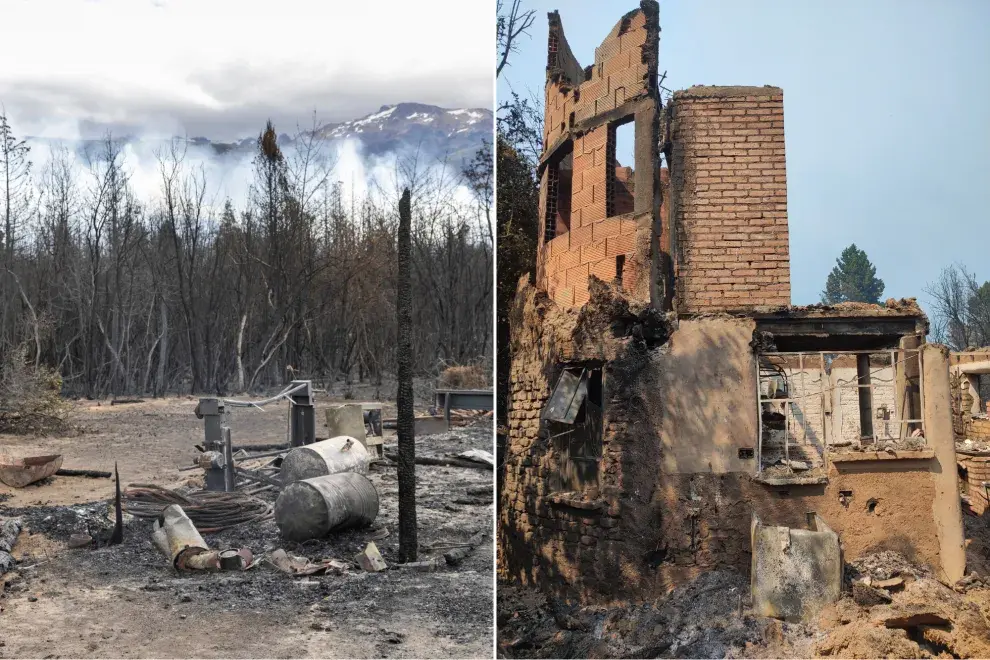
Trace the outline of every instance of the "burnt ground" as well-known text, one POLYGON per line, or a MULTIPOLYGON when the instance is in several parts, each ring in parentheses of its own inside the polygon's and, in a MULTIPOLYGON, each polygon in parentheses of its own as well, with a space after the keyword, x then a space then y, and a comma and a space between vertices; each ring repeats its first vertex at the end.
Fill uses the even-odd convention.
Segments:
MULTIPOLYGON (((150 542, 151 521, 133 518, 126 523, 123 545, 95 550, 66 548, 71 533, 107 529, 113 481, 58 477, 16 491, 0 484, 0 517, 20 516, 26 525, 13 551, 20 569, 0 578, 0 657, 492 657, 493 551, 490 538, 459 565, 426 572, 397 567, 397 482, 395 466, 377 463, 368 474, 380 493, 380 513, 372 527, 335 533, 325 539, 298 544, 282 541, 272 519, 204 536, 213 549, 248 547, 257 556, 279 548, 314 559, 334 558, 348 562, 373 537, 390 569, 370 574, 353 567, 342 575, 286 576, 264 562, 245 572, 176 573, 150 542)), ((79 402, 75 419, 86 431, 66 438, 31 438, 0 436, 0 449, 16 456, 54 452, 65 453, 64 467, 112 470, 115 459, 119 463, 122 483, 153 483, 170 487, 197 484, 199 471, 179 472, 196 455, 192 445, 202 440, 202 422, 192 414, 197 399, 175 398, 121 406, 79 402)), ((455 504, 453 500, 478 501, 477 496, 465 497, 467 489, 492 485, 492 471, 417 465, 417 507, 421 560, 442 556, 441 546, 465 541, 477 531, 492 529, 493 506, 488 498, 473 504, 455 504)), ((286 404, 264 410, 237 409, 230 420, 235 445, 284 441, 286 404)), ((442 455, 472 448, 492 450, 491 418, 478 424, 416 439, 418 455, 442 455)), ((329 399, 317 399, 318 424, 322 424, 320 405, 329 399)), ((385 417, 394 416, 394 407, 385 406, 385 417)), ((270 491, 258 497, 274 499, 270 491)), ((386 434, 386 446, 395 441, 386 434)))
POLYGON ((756 615, 749 607, 749 578, 730 570, 709 571, 653 602, 606 606, 579 606, 531 588, 500 581, 497 588, 497 656, 505 658, 796 658, 819 657, 866 658, 990 658, 990 576, 985 570, 990 563, 990 517, 965 516, 968 568, 979 577, 954 591, 933 578, 930 571, 889 550, 872 553, 846 566, 845 590, 839 601, 826 607, 814 621, 791 623, 756 615), (888 591, 889 602, 866 602, 854 598, 850 582, 868 577, 875 581, 898 577, 904 582, 888 591))

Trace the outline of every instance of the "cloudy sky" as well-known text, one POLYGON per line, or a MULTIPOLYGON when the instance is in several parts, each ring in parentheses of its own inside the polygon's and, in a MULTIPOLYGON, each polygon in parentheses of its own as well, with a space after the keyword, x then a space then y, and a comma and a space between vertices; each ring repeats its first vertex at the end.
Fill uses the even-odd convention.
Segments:
MULTIPOLYGON (((784 93, 792 294, 794 304, 817 303, 828 273, 843 248, 853 242, 867 252, 887 286, 885 296, 915 296, 926 303, 925 285, 935 280, 941 269, 955 262, 964 264, 983 281, 990 279, 987 247, 990 231, 990 4, 987 0, 801 0, 660 0, 661 45, 659 70, 668 72, 664 85, 677 90, 696 84, 779 85, 784 93)), ((548 10, 559 9, 567 40, 581 65, 593 62, 594 49, 636 0, 609 3, 598 0, 530 0, 525 4, 538 12, 530 37, 520 41, 520 51, 499 79, 499 97, 512 89, 542 97, 545 77, 548 10)))
POLYGON ((203 136, 219 141, 258 134, 269 116, 284 129, 311 122, 314 110, 322 121, 344 121, 376 111, 381 105, 410 101, 453 107, 493 107, 493 77, 494 3, 430 0, 430 11, 424 11, 423 3, 392 0, 365 2, 282 0, 276 3, 241 0, 3 0, 4 35, 0 42, 0 99, 18 134, 59 138, 100 137, 108 127, 115 133, 203 136))

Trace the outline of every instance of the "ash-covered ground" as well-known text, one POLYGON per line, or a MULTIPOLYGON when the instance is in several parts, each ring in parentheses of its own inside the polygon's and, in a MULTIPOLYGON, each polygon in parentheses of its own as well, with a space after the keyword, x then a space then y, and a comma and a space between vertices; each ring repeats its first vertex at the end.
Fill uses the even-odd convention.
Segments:
POLYGON ((831 657, 856 658, 990 658, 990 580, 976 574, 954 589, 939 583, 925 567, 915 565, 894 551, 878 551, 846 565, 846 588, 839 601, 826 607, 813 621, 792 623, 757 615, 750 609, 749 580, 739 572, 724 570, 706 572, 654 602, 611 606, 579 606, 527 587, 499 582, 497 617, 498 658, 550 658, 573 657, 604 658, 784 658, 831 657), (852 581, 900 579, 897 585, 881 589, 852 590, 852 581))
MULTIPOLYGON (((491 657, 493 552, 490 534, 461 564, 423 572, 397 566, 397 478, 394 464, 374 463, 369 476, 379 492, 380 512, 372 527, 337 532, 324 539, 295 544, 282 540, 272 519, 203 536, 212 549, 249 548, 257 558, 279 548, 315 560, 331 558, 348 562, 373 539, 390 569, 367 574, 354 564, 341 575, 288 576, 262 560, 250 570, 213 573, 177 573, 150 541, 151 520, 136 518, 126 521, 123 545, 95 549, 68 549, 69 535, 81 532, 97 535, 110 529, 112 481, 60 478, 22 489, 1 506, 0 518, 21 517, 25 527, 14 549, 20 569, 0 578, 4 586, 0 601, 0 657, 491 657), (81 498, 87 486, 102 496, 81 498), (47 502, 46 489, 57 492, 47 502)), ((417 509, 421 560, 441 557, 444 549, 492 527, 492 498, 476 494, 494 481, 490 470, 417 465, 417 509)), ((161 436, 135 435, 130 451, 175 450, 177 465, 187 464, 194 453, 184 446, 201 441, 202 427, 183 418, 193 409, 182 399, 172 406, 151 402, 109 413, 120 420, 106 420, 108 410, 99 411, 105 433, 127 434, 127 420, 144 419, 139 407, 151 408, 156 420, 164 418, 161 436)), ((491 422, 488 418, 479 424, 417 439, 417 455, 443 456, 470 449, 492 450, 491 422)), ((279 442, 284 431, 284 408, 270 415, 240 413, 235 428, 256 442, 279 442)), ((197 479, 171 469, 171 482, 154 467, 151 474, 128 475, 122 467, 122 484, 150 482, 172 487, 197 479)), ((118 449, 116 459, 129 466, 136 458, 118 449)), ((85 445, 98 439, 85 433, 71 440, 85 445)), ((268 490, 257 496, 273 502, 275 495, 268 490)))

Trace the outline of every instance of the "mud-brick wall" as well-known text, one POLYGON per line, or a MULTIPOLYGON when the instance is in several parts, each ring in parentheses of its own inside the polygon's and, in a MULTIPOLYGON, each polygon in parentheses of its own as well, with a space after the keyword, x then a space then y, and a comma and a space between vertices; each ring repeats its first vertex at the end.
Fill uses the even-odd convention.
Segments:
POLYGON ((593 295, 589 305, 581 310, 557 305, 538 289, 528 286, 520 291, 513 313, 513 361, 510 376, 510 404, 505 469, 499 507, 498 564, 500 576, 587 601, 605 599, 634 599, 646 594, 639 587, 648 576, 641 558, 656 547, 657 518, 660 514, 651 499, 660 465, 659 431, 648 424, 657 417, 644 412, 656 409, 658 361, 663 351, 634 347, 629 335, 616 337, 610 321, 626 322, 630 318, 628 307, 593 295), (561 458, 552 440, 540 437, 539 417, 561 363, 596 360, 604 363, 605 422, 598 484, 589 484, 580 492, 553 491, 553 476, 560 470, 561 458))
POLYGON ((693 313, 720 310, 743 310, 762 305, 786 305, 790 303, 790 283, 783 103, 782 90, 774 87, 696 87, 674 93, 671 112, 672 176, 671 193, 673 197, 671 212, 676 288, 676 308, 682 312, 693 313))
POLYGON ((920 516, 919 511, 931 512, 935 486, 930 461, 877 461, 867 465, 832 465, 828 484, 809 486, 771 487, 753 481, 747 473, 724 474, 662 475, 660 491, 664 515, 658 522, 662 527, 661 537, 667 548, 666 562, 659 566, 654 577, 658 587, 678 579, 678 567, 690 567, 696 571, 730 567, 747 573, 751 555, 749 529, 752 514, 756 513, 765 524, 807 529, 806 512, 817 512, 839 535, 845 559, 849 561, 874 550, 885 549, 896 550, 916 561, 938 568, 940 560, 940 549, 933 515, 920 516))
POLYGON ((754 511, 767 524, 805 527, 805 513, 815 510, 839 533, 848 560, 877 549, 893 549, 937 568, 941 553, 934 516, 918 514, 932 510, 936 490, 934 459, 833 464, 827 485, 770 487, 754 481, 755 461, 738 456, 738 448, 756 443, 756 385, 751 341, 754 328, 752 320, 721 317, 681 321, 664 344, 649 347, 627 330, 638 309, 614 290, 595 282, 589 304, 580 310, 557 305, 534 286, 524 285, 516 297, 511 317, 513 332, 508 441, 498 516, 498 568, 500 577, 539 586, 559 595, 596 603, 650 600, 706 570, 729 567, 747 574, 750 561, 749 524, 754 511), (605 428, 598 482, 577 493, 554 492, 553 477, 562 463, 552 441, 541 436, 539 418, 561 364, 595 360, 604 364, 605 428))

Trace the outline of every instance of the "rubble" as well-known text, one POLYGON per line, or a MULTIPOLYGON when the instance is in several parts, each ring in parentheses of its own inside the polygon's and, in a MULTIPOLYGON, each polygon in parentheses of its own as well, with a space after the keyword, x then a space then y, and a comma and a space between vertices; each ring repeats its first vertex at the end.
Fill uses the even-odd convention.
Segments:
POLYGON ((858 605, 865 606, 879 605, 885 603, 890 603, 892 599, 888 593, 879 587, 875 587, 865 581, 857 581, 852 584, 852 598, 858 605))
POLYGON ((875 581, 872 586, 883 589, 890 590, 896 589, 904 585, 904 579, 901 577, 895 577, 890 579, 875 581))
POLYGON ((938 582, 924 569, 892 551, 881 551, 860 558, 858 570, 847 565, 847 575, 857 571, 862 577, 848 585, 839 600, 825 607, 817 618, 798 625, 754 614, 747 599, 748 584, 744 575, 731 571, 707 571, 653 603, 575 606, 531 588, 500 583, 497 619, 499 630, 498 655, 510 658, 589 657, 734 658, 881 657, 990 657, 990 589, 973 582, 969 594, 960 594, 938 582), (872 579, 869 575, 887 575, 901 572, 902 589, 889 584, 890 592, 879 585, 893 578, 872 579))
POLYGON ((494 457, 490 452, 478 449, 473 449, 457 454, 457 458, 459 458, 474 462, 487 464, 488 465, 494 467, 495 462, 494 457))
POLYGON ((956 449, 958 453, 973 456, 990 456, 990 440, 956 439, 956 449))
POLYGON ((365 572, 376 572, 384 570, 388 567, 374 542, 369 542, 365 548, 354 557, 356 562, 365 572))
MULTIPOLYGON (((113 485, 97 480, 52 480, 34 495, 14 492, 14 507, 5 501, 3 515, 21 517, 28 532, 21 535, 15 554, 21 563, 0 584, 7 583, 3 617, 5 652, 19 657, 55 653, 67 657, 88 657, 87 640, 72 635, 47 644, 30 614, 46 606, 45 620, 52 621, 53 608, 74 608, 82 626, 103 625, 107 619, 125 621, 135 634, 115 642, 119 654, 131 654, 172 619, 190 635, 210 643, 224 643, 244 654, 279 655, 285 629, 307 628, 316 619, 340 636, 346 620, 352 653, 371 656, 384 638, 376 632, 365 636, 384 617, 400 630, 426 630, 406 645, 416 655, 427 654, 422 645, 437 637, 448 655, 458 648, 470 648, 463 655, 480 655, 478 647, 491 648, 491 543, 482 543, 456 566, 447 563, 443 554, 470 541, 478 525, 491 525, 492 507, 448 508, 452 499, 468 491, 491 490, 491 471, 430 466, 417 467, 417 496, 423 559, 437 561, 435 571, 391 570, 369 573, 357 568, 351 558, 373 540, 389 569, 398 565, 396 534, 387 531, 397 523, 395 467, 386 462, 375 463, 367 475, 381 499, 374 528, 345 528, 298 545, 283 538, 270 512, 278 494, 273 488, 245 498, 255 487, 238 483, 238 493, 202 492, 203 476, 176 474, 175 467, 193 462, 183 452, 192 433, 201 433, 202 423, 188 418, 195 403, 184 398, 153 401, 118 408, 109 419, 107 406, 95 413, 89 425, 104 424, 105 434, 94 432, 72 440, 81 464, 102 467, 99 459, 110 445, 137 482, 152 482, 155 486, 121 482, 124 538, 120 545, 72 551, 65 547, 72 534, 107 536, 113 529, 106 512, 113 503, 113 485), (148 538, 155 521, 169 504, 178 504, 192 521, 211 554, 215 552, 221 569, 176 571, 148 538), (222 632, 203 637, 207 625, 190 608, 204 607, 223 614, 226 633, 257 637, 250 650, 222 632), (280 550, 293 558, 293 573, 283 572, 268 560, 280 550), (28 608, 27 594, 38 595, 38 608, 28 608), (270 515, 247 520, 254 507, 270 515), (235 549, 251 548, 250 561, 235 549), (101 603, 91 613, 87 603, 101 603)), ((492 447, 489 420, 436 436, 417 437, 417 443, 442 455, 492 447)), ((266 441, 285 431, 285 417, 252 409, 234 413, 239 445, 251 447, 253 439, 266 441)))
POLYGON ((67 544, 69 548, 77 549, 89 546, 93 543, 93 538, 89 534, 77 533, 70 536, 67 544))
POLYGON ((348 568, 349 564, 333 559, 329 559, 318 562, 314 562, 304 556, 290 555, 283 549, 279 548, 270 554, 268 561, 279 570, 284 573, 295 576, 315 575, 329 572, 339 575, 348 568))
POLYGON ((857 558, 847 563, 845 570, 847 578, 851 581, 861 580, 867 577, 873 583, 899 577, 909 577, 913 579, 932 576, 932 572, 928 567, 910 562, 900 553, 890 550, 880 550, 857 558))
POLYGON ((10 571, 15 567, 16 562, 10 554, 23 527, 23 521, 19 518, 12 518, 0 521, 0 576, 10 571))

